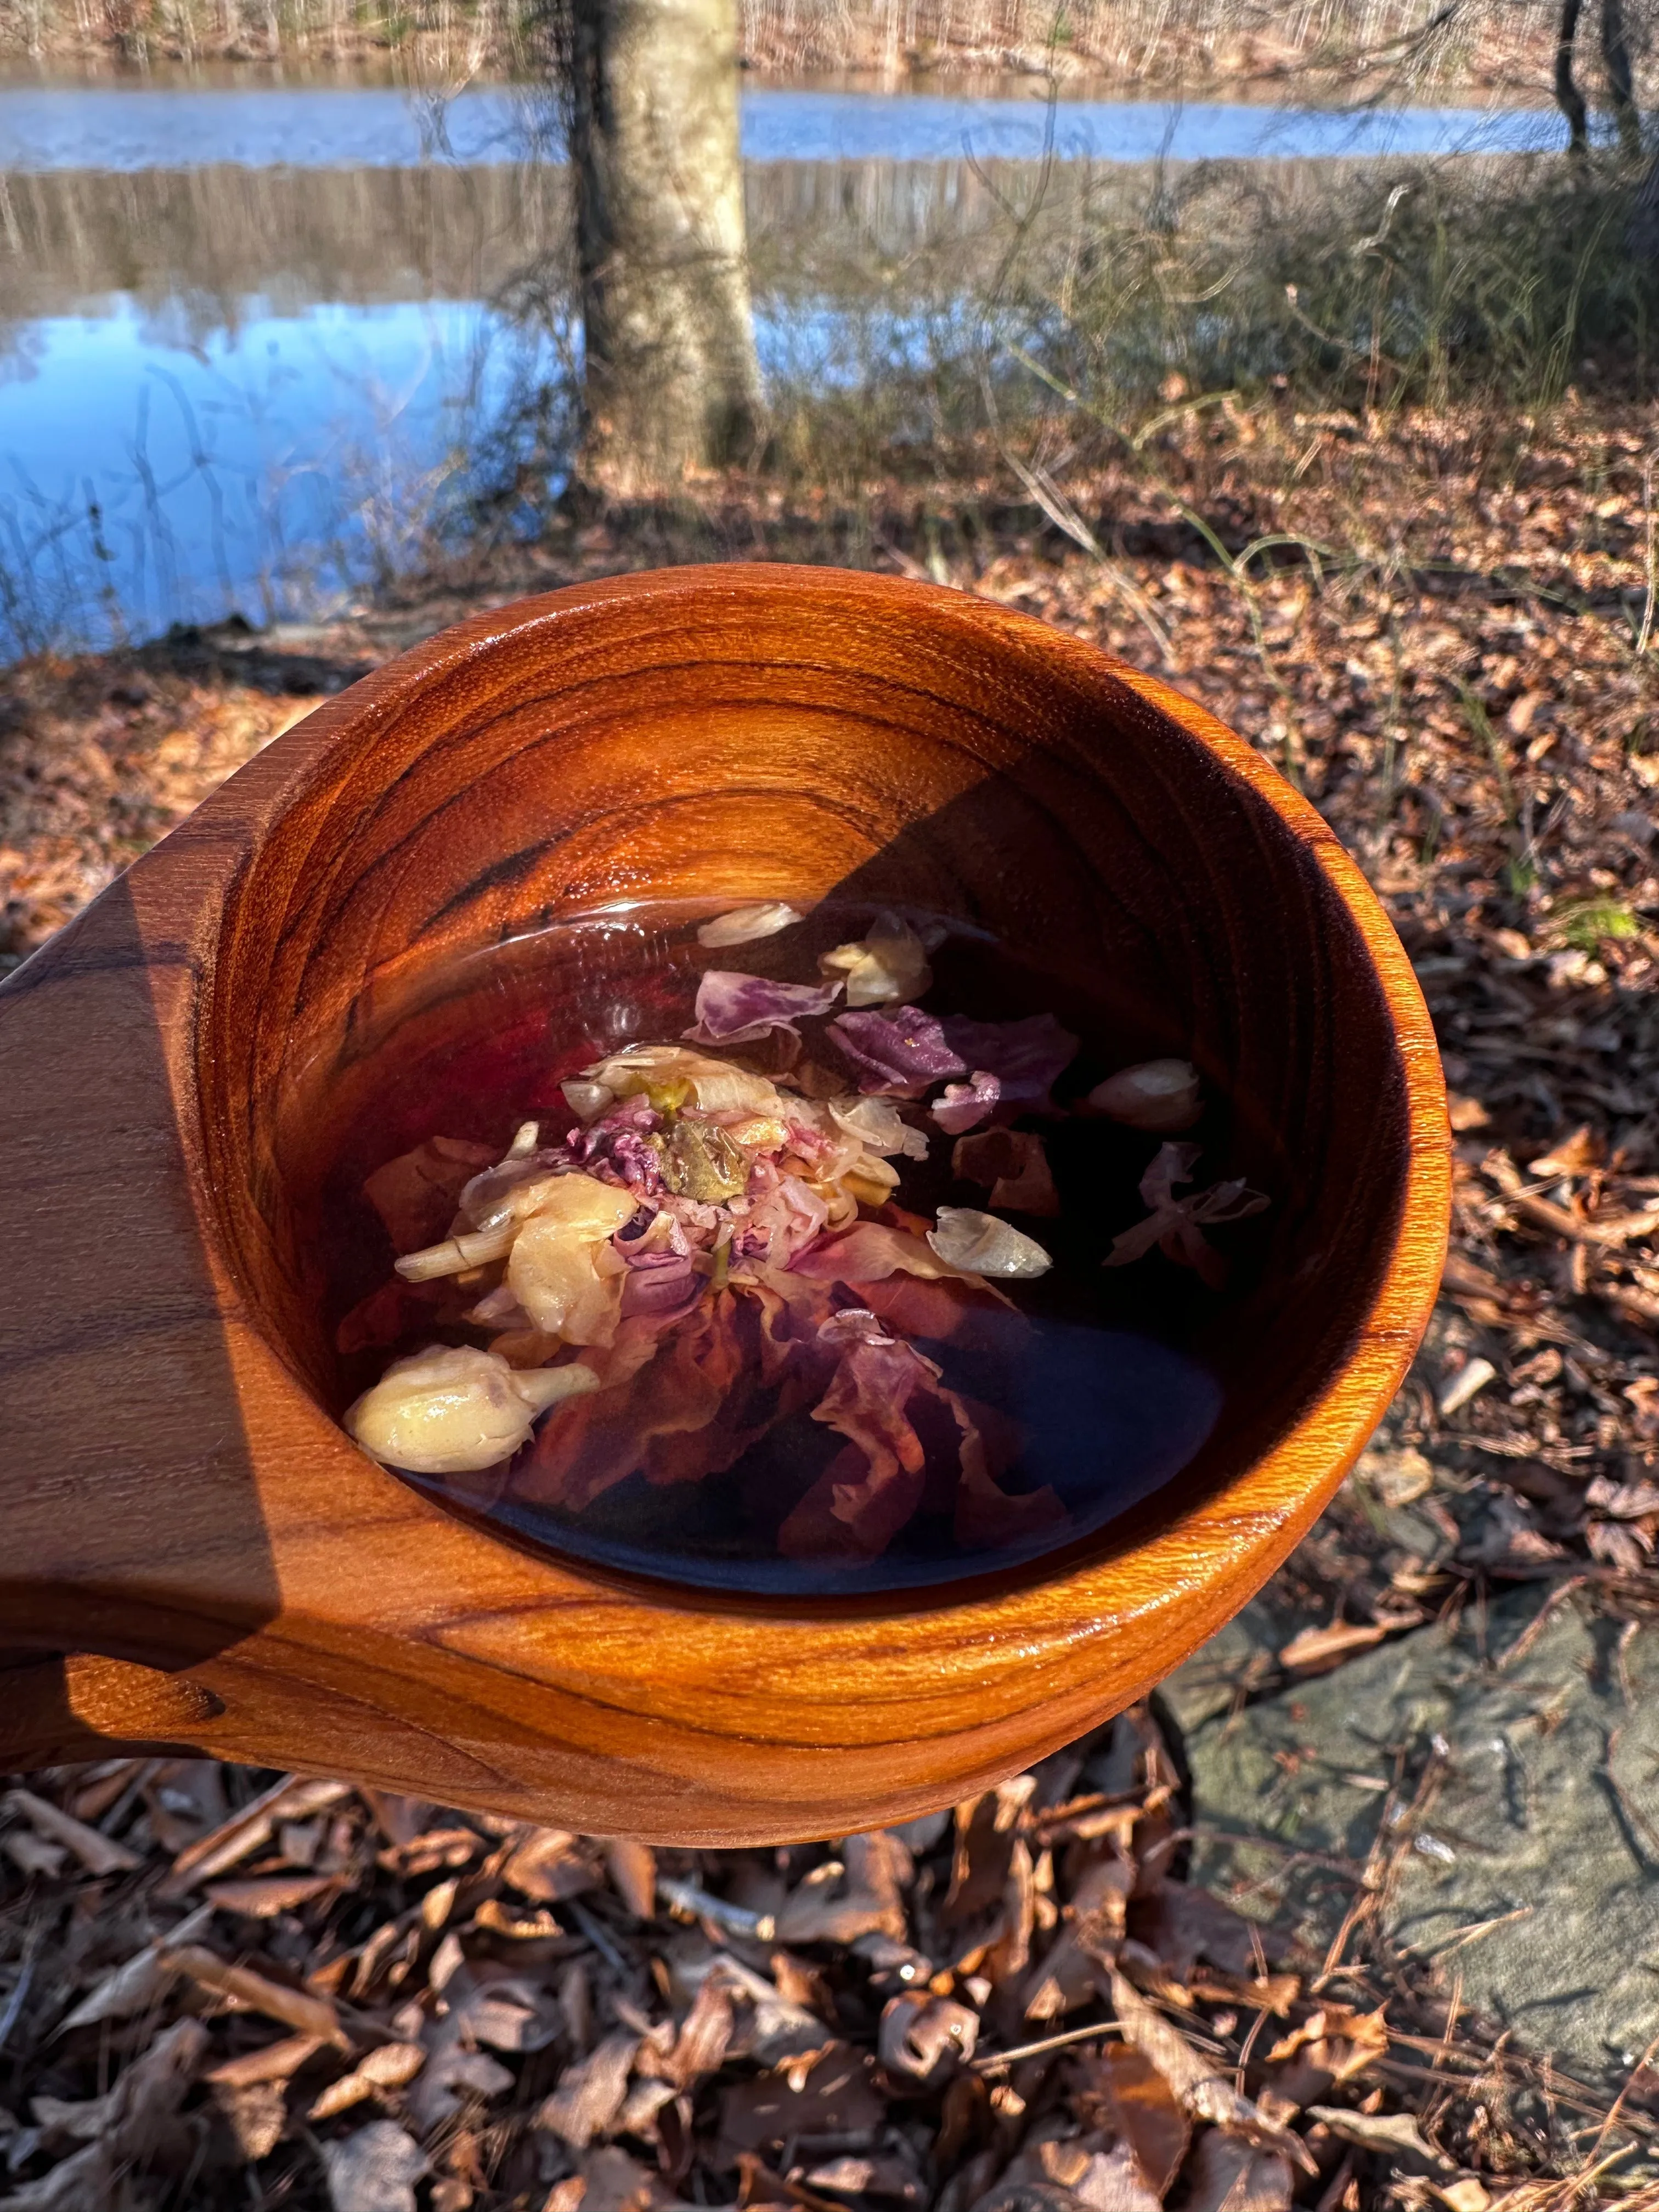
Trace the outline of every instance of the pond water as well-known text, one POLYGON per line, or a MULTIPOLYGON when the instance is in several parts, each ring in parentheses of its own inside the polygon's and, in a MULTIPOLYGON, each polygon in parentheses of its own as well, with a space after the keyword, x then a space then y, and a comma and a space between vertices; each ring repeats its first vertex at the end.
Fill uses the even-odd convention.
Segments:
MULTIPOLYGON (((935 160, 962 155, 1016 160, 1040 158, 1049 138, 1063 158, 1117 161, 1431 155, 1469 149, 1531 152, 1565 143, 1565 123, 1553 111, 1455 107, 1341 111, 1212 102, 1059 100, 1003 98, 973 100, 924 94, 772 89, 744 91, 741 139, 746 161, 935 160)), ((404 167, 439 152, 468 166, 523 158, 530 102, 510 86, 475 88, 441 106, 389 87, 158 88, 146 92, 99 87, 0 87, 0 157, 11 170, 102 169, 121 171, 228 162, 259 167, 404 167)))
MULTIPOLYGON (((566 231, 562 169, 532 161, 537 114, 526 94, 501 85, 472 90, 441 110, 386 85, 0 85, 0 654, 244 613, 255 621, 325 612, 410 556, 510 398, 566 384, 578 338, 532 340, 491 302, 566 231)), ((1065 161, 1064 176, 1140 176, 1135 166, 1237 156, 1316 172, 1329 159, 1540 149, 1560 142, 1560 120, 1547 112, 1420 109, 1346 113, 1246 105, 866 93, 812 88, 744 90, 742 113, 751 242, 768 269, 757 298, 763 362, 774 373, 824 383, 851 374, 860 256, 910 254, 941 238, 991 237, 1001 195, 1028 190, 1045 143, 1065 161)), ((887 358, 919 358, 939 334, 884 307, 887 358)))

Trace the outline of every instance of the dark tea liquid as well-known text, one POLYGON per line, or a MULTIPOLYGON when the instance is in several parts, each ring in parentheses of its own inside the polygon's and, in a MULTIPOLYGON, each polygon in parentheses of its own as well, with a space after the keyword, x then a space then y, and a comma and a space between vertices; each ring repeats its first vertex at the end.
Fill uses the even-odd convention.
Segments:
MULTIPOLYGON (((972 1328, 947 1340, 894 1329, 940 1370, 942 1384, 983 1409, 1005 1447, 999 1486, 1012 1496, 1051 1489, 1060 1511, 1015 1542, 964 1547, 939 1486, 876 1559, 783 1557, 779 1530, 847 1442, 805 1408, 780 1419, 718 1473, 655 1484, 634 1471, 578 1511, 548 1504, 527 1487, 527 1457, 464 1476, 403 1475, 421 1492, 531 1547, 608 1571, 714 1591, 853 1595, 945 1584, 1006 1571, 1091 1537, 1176 1481, 1212 1431, 1223 1407, 1223 1386, 1200 1346, 1250 1276, 1256 1224, 1220 1232, 1233 1272, 1219 1294, 1157 1253, 1121 1269, 1101 1266, 1115 1235, 1146 1216, 1137 1184, 1164 1139, 1070 1110, 1103 1077, 1132 1060, 1182 1049, 1104 999, 1094 980, 1037 970, 966 924, 940 917, 949 933, 933 954, 928 1011, 996 1022, 1051 1012, 1082 1041, 1054 1091, 1056 1112, 1018 1122, 1042 1135, 1060 1204, 1058 1217, 1004 1216, 1045 1247, 1054 1264, 1040 1279, 999 1283, 1014 1310, 977 1310, 972 1328)), ((697 925, 737 901, 613 908, 491 950, 454 969, 364 1052, 329 1148, 331 1164, 307 1233, 331 1331, 392 1276, 393 1249, 362 1188, 375 1169, 434 1136, 504 1150, 521 1121, 540 1120, 544 1143, 557 1142, 571 1122, 561 1082, 628 1042, 678 1042, 703 969, 720 967, 795 982, 816 981, 818 953, 866 933, 872 911, 827 902, 781 935, 710 951, 696 941, 697 925)), ((927 1159, 896 1158, 899 1205, 931 1223, 939 1205, 991 1209, 988 1191, 951 1174, 952 1139, 917 1109, 909 1117, 929 1133, 927 1159)), ((451 1322, 341 1355, 342 1405, 377 1379, 392 1358, 434 1342, 489 1344, 489 1330, 451 1322)), ((1233 1105, 1217 1097, 1183 1139, 1201 1145, 1200 1182, 1227 1174, 1233 1105)), ((817 1022, 801 1025, 806 1056, 833 1070, 842 1066, 817 1022)), ((777 1065, 763 1042, 725 1054, 771 1073, 777 1065)))

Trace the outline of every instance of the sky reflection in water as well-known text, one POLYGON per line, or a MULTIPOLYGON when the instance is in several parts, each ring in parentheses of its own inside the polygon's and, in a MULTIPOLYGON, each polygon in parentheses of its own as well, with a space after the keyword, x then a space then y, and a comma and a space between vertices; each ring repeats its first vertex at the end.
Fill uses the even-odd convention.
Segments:
MULTIPOLYGON (((117 88, 0 87, 0 157, 14 171, 96 167, 123 171, 229 161, 259 167, 408 166, 440 151, 468 166, 523 158, 528 109, 523 94, 502 86, 469 90, 447 106, 441 142, 434 108, 392 88, 117 88)), ((1553 110, 1446 108, 1365 109, 1352 112, 1237 103, 1062 100, 1053 107, 1054 146, 1064 157, 1119 160, 1439 155, 1469 149, 1522 151, 1553 149, 1565 143, 1565 122, 1553 110)), ((1048 102, 1036 98, 972 100, 934 94, 749 90, 742 105, 743 154, 749 161, 884 159, 1037 158, 1050 125, 1048 102)))

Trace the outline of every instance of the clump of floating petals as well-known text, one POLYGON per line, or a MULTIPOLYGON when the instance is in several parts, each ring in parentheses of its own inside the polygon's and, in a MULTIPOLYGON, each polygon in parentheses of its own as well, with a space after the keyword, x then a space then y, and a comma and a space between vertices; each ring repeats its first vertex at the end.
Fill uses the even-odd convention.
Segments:
POLYGON ((1089 1091, 1087 1107, 1121 1124, 1155 1133, 1175 1132, 1188 1128, 1198 1120, 1203 1108, 1198 1073, 1189 1060, 1164 1057, 1121 1069, 1089 1091))
POLYGON ((1036 1241, 994 1216, 975 1209, 940 1206, 935 1228, 927 1233, 927 1242, 939 1257, 954 1268, 992 1277, 1032 1279, 1047 1272, 1053 1263, 1049 1254, 1036 1241))
POLYGON ((1242 1176, 1182 1198, 1174 1196, 1176 1186, 1191 1182, 1200 1149, 1194 1145, 1165 1142, 1143 1176, 1139 1186, 1140 1196, 1151 1210, 1146 1219, 1116 1236, 1104 1266, 1128 1265, 1158 1247, 1171 1260, 1193 1268, 1210 1288, 1219 1289, 1225 1280, 1226 1262, 1202 1235, 1202 1228, 1241 1220, 1263 1211, 1271 1202, 1265 1194, 1250 1190, 1242 1176))
POLYGON ((516 1371, 500 1355, 476 1348, 431 1346, 393 1363, 379 1382, 356 1401, 344 1416, 345 1426, 363 1449, 381 1462, 416 1474, 448 1474, 481 1470, 510 1458, 528 1441, 535 1419, 561 1400, 596 1388, 599 1378, 592 1369, 580 1364, 516 1371))
POLYGON ((723 949, 776 934, 802 920, 802 915, 787 902, 777 901, 751 904, 732 909, 702 924, 696 932, 699 943, 710 949, 723 949))
POLYGON ((919 999, 931 986, 933 976, 923 940, 908 923, 893 915, 883 915, 874 923, 862 941, 844 944, 819 957, 819 971, 827 977, 844 978, 848 1006, 854 1008, 895 1005, 919 999))

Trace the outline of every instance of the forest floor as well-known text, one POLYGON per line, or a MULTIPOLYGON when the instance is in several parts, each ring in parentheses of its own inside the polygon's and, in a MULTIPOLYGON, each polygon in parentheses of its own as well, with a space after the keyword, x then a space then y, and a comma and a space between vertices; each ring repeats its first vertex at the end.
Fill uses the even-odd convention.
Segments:
MULTIPOLYGON (((1651 2051, 1591 2081, 1463 2002, 1458 1974, 1394 1942, 1382 1910, 1416 1815, 1401 1777, 1337 1940, 1322 1952, 1190 1881, 1187 1765, 1169 1706, 1155 1704, 972 1804, 895 1833, 775 1851, 672 1852, 516 1826, 322 1782, 184 1760, 118 1760, 30 1778, 7 1797, 0 1848, 0 2151, 17 2208, 325 2207, 341 2212, 666 2212, 678 2204, 941 2207, 944 2212, 1273 2212, 1395 2203, 1531 2212, 1608 2200, 1659 2206, 1659 2077, 1651 2051)), ((848 512, 742 486, 674 514, 610 514, 323 629, 195 633, 96 659, 38 659, 0 674, 0 959, 15 964, 261 745, 375 662, 476 605, 619 568, 708 557, 851 559, 998 598, 1173 676, 1299 781, 1365 867, 1413 957, 1438 1026, 1452 1097, 1458 1169, 1451 1258, 1436 1327, 1391 1419, 1382 1474, 1352 1482, 1277 1581, 1294 1632, 1235 1686, 1243 1705, 1523 1589, 1607 1622, 1620 1671, 1659 1604, 1659 707, 1649 420, 1568 410, 1498 465, 1468 424, 1421 418, 1379 441, 1352 419, 1242 416, 1176 428, 1145 468, 1067 486, 1061 514, 1089 515, 1099 556, 983 485, 951 496, 890 487, 848 512), (1419 1557, 1382 1541, 1380 1510, 1406 1499, 1436 1534, 1419 1557)))

